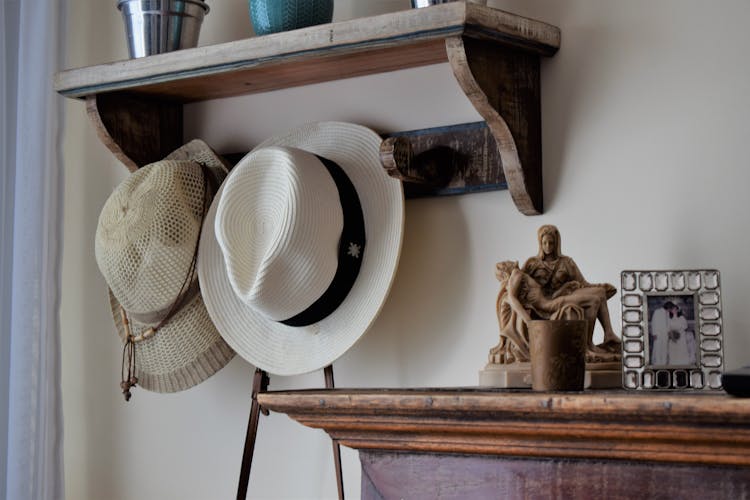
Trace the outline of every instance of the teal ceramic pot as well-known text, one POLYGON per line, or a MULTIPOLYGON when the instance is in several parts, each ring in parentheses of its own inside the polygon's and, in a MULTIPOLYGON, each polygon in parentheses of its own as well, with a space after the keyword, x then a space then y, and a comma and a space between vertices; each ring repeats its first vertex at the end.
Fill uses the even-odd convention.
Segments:
POLYGON ((251 21, 256 35, 262 35, 301 28, 314 25, 332 22, 333 10, 333 0, 249 0, 249 6, 251 21))

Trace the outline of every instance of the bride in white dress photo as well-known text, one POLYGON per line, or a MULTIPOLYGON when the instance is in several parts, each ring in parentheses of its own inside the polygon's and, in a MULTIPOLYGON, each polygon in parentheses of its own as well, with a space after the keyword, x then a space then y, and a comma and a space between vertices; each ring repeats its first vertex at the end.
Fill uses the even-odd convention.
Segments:
POLYGON ((675 307, 668 320, 668 332, 667 364, 672 365, 696 365, 695 351, 695 338, 694 331, 688 328, 688 321, 681 310, 675 307))

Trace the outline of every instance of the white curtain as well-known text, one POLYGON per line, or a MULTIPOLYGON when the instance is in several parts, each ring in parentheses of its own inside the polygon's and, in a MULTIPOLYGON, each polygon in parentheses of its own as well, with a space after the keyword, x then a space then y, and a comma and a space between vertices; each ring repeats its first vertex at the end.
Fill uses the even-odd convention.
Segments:
POLYGON ((62 205, 61 115, 63 102, 52 90, 53 74, 61 68, 66 5, 64 0, 0 0, 0 190, 0 497, 14 500, 63 498, 62 437, 59 312, 62 205))

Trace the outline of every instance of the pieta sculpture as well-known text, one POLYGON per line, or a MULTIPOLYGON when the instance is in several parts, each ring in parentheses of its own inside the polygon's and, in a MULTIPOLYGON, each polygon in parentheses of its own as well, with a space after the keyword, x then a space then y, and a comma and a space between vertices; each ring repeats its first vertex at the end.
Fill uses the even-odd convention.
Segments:
POLYGON ((606 301, 616 293, 615 287, 609 284, 592 284, 587 281, 573 260, 561 253, 561 240, 559 230, 553 225, 544 225, 538 229, 538 255, 529 258, 521 268, 516 261, 497 262, 495 272, 500 284, 496 305, 500 334, 499 343, 490 349, 488 364, 480 373, 480 385, 491 385, 503 387, 527 387, 530 356, 528 325, 531 320, 587 319, 587 341, 586 358, 589 387, 620 387, 620 377, 621 343, 612 326, 606 301), (603 332, 603 342, 594 345, 594 331, 597 323, 601 325, 603 332), (593 371, 598 373, 597 381, 592 379, 593 371))

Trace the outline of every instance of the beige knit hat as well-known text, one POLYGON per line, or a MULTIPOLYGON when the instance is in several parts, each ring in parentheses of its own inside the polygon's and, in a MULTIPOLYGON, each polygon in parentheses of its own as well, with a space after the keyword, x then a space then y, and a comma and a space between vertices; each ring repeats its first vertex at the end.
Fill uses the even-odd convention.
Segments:
POLYGON ((146 389, 158 392, 175 392, 189 388, 203 381, 228 363, 235 354, 219 335, 204 306, 195 271, 196 252, 204 214, 214 194, 226 175, 227 165, 202 141, 194 140, 171 154, 165 159, 140 168, 121 183, 107 200, 101 212, 95 238, 95 251, 97 263, 110 289, 110 300, 115 325, 124 345, 123 366, 127 358, 128 372, 121 384, 127 400, 130 396, 129 389, 136 382, 146 389))
POLYGON ((379 161, 380 136, 364 126, 340 122, 320 122, 299 127, 264 141, 236 165, 222 186, 206 216, 199 249, 198 274, 208 310, 222 336, 237 353, 257 367, 275 375, 297 375, 327 366, 349 349, 370 327, 384 304, 397 269, 404 227, 404 199, 401 183, 386 174, 379 161))

